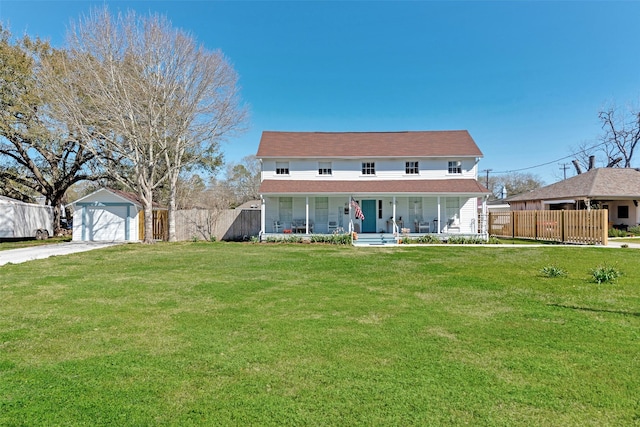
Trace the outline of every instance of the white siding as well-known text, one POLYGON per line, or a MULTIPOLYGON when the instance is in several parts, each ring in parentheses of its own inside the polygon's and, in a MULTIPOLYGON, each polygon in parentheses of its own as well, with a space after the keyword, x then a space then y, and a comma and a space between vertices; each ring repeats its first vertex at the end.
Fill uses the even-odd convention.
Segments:
POLYGON ((127 217, 127 206, 86 206, 87 211, 84 217, 88 220, 86 234, 87 239, 91 241, 122 241, 127 240, 125 233, 127 217))
POLYGON ((332 175, 318 175, 318 160, 294 159, 277 159, 278 162, 284 161, 289 163, 289 175, 279 175, 275 174, 276 160, 267 159, 263 161, 262 179, 309 180, 350 180, 373 179, 379 180, 416 179, 430 179, 477 178, 477 164, 475 158, 440 158, 436 159, 430 158, 400 158, 398 159, 355 159, 351 160, 339 159, 322 159, 323 162, 331 162, 332 168, 332 175), (448 174, 448 164, 449 160, 462 160, 462 174, 448 174), (376 175, 362 175, 362 161, 375 162, 376 170, 376 175), (405 161, 419 161, 419 174, 405 174, 405 161))
POLYGON ((73 241, 85 240, 92 241, 138 241, 139 223, 142 211, 138 211, 137 205, 105 189, 101 189, 73 203, 74 204, 73 227, 73 241))

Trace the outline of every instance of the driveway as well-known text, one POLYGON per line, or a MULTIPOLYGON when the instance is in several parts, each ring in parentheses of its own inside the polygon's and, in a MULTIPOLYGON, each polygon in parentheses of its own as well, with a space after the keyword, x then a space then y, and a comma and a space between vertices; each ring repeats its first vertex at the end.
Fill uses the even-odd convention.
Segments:
POLYGON ((15 249, 0 251, 0 266, 10 263, 15 264, 37 259, 47 258, 51 256, 57 256, 98 249, 115 245, 122 244, 121 242, 67 242, 62 243, 38 246, 15 249))

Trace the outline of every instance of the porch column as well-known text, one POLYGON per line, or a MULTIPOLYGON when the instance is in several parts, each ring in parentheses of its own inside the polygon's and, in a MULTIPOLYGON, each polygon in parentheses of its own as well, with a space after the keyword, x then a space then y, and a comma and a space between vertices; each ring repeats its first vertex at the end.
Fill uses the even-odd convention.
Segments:
POLYGON ((482 231, 481 229, 482 234, 487 234, 488 236, 488 228, 487 201, 489 196, 487 195, 483 197, 482 204, 482 225, 481 223, 482 231))
POLYGON ((261 217, 260 232, 260 236, 262 236, 266 231, 266 209, 265 200, 261 195, 261 217))
POLYGON ((351 217, 351 212, 352 208, 351 203, 351 196, 348 196, 347 204, 348 206, 348 213, 349 229, 349 233, 353 232, 354 231, 352 222, 351 217))
POLYGON ((441 200, 440 196, 438 196, 437 201, 437 213, 438 211, 437 218, 437 233, 440 234, 441 232, 441 200))
POLYGON ((305 230, 305 234, 309 234, 309 198, 310 197, 306 196, 306 204, 305 209, 306 207, 305 218, 305 225, 306 229, 305 230))
POLYGON ((393 227, 392 232, 396 234, 398 233, 397 225, 396 220, 396 196, 393 196, 393 206, 392 210, 393 220, 393 227))

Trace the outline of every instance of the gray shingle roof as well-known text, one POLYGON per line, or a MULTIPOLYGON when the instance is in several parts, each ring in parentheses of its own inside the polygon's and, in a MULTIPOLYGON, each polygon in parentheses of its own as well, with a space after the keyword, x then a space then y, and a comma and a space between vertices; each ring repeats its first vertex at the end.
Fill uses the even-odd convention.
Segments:
POLYGON ((507 202, 518 201, 574 199, 640 199, 640 172, 630 168, 597 168, 556 183, 522 194, 508 198, 507 202))

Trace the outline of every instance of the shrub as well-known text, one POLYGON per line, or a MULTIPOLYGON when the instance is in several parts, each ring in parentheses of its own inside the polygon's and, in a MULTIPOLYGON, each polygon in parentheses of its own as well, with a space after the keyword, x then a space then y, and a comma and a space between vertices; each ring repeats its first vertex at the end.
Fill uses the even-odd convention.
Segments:
POLYGON ((627 236, 627 232, 626 231, 613 228, 612 228, 608 230, 608 236, 611 237, 625 237, 627 236))
POLYGON ((322 243, 340 245, 347 245, 351 244, 351 235, 347 233, 343 233, 341 234, 323 235, 319 234, 315 234, 310 237, 310 243, 322 243))
POLYGON ((541 269, 540 271, 542 275, 549 278, 562 277, 567 275, 567 272, 563 269, 559 267, 554 265, 549 265, 551 266, 546 266, 541 269))
POLYGON ((487 242, 489 244, 501 244, 502 242, 498 238, 494 236, 490 236, 487 242))
POLYGON ((437 236, 431 235, 424 235, 416 238, 412 240, 412 243, 427 244, 439 244, 443 242, 437 236))
POLYGON ((621 276, 622 274, 618 269, 612 266, 605 265, 601 265, 591 270, 592 276, 594 281, 598 284, 609 282, 614 282, 617 278, 621 276))
POLYGON ((636 226, 629 227, 628 232, 634 235, 640 235, 640 225, 636 225, 636 226))
POLYGON ((484 244, 487 242, 482 237, 476 236, 471 237, 459 236, 451 236, 448 240, 449 245, 450 244, 484 244))

